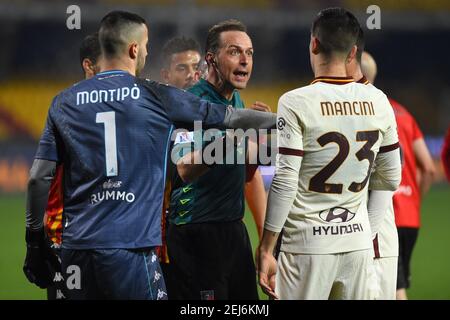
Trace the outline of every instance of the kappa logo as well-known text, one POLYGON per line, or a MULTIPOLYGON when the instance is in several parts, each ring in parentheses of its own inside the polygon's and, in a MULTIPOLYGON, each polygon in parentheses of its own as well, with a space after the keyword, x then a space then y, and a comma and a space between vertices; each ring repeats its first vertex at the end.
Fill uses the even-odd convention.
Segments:
POLYGON ((62 276, 60 272, 55 272, 55 275, 53 279, 53 282, 59 282, 64 281, 64 278, 62 276))
POLYGON ((286 124, 286 122, 284 118, 282 117, 280 117, 277 121, 277 126, 278 130, 281 130, 279 131, 283 130, 286 124))
POLYGON ((162 300, 162 299, 166 300, 167 294, 166 292, 158 288, 157 296, 157 300, 162 300))
POLYGON ((339 207, 335 207, 328 210, 324 210, 319 213, 319 217, 323 220, 327 222, 333 222, 338 223, 347 222, 351 220, 355 217, 355 213, 352 212, 345 208, 339 207))
POLYGON ((160 273, 155 270, 154 276, 154 280, 153 283, 158 282, 161 277, 161 273, 160 273))
POLYGON ((61 300, 66 299, 65 295, 63 293, 60 289, 57 289, 56 294, 56 298, 57 300, 61 300))
POLYGON ((52 243, 50 247, 53 249, 60 249, 61 247, 61 245, 57 243, 52 243))

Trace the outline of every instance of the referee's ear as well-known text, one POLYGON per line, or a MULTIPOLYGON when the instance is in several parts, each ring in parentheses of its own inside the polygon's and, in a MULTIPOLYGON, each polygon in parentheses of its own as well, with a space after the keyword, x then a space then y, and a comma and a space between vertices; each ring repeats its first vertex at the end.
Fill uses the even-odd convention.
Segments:
POLYGON ((207 52, 205 56, 205 61, 207 62, 208 66, 213 66, 215 63, 215 58, 214 60, 215 54, 211 52, 207 52))

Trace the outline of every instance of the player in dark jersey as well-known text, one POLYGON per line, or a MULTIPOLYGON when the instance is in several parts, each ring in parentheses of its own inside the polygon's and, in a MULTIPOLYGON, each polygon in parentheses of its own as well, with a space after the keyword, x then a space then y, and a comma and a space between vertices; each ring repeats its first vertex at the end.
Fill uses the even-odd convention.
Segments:
POLYGON ((27 250, 24 271, 29 281, 46 288, 51 281, 48 266, 56 258, 45 247, 42 223, 49 187, 57 163, 64 163, 64 210, 62 252, 62 267, 68 289, 68 299, 167 299, 165 288, 158 261, 153 249, 161 244, 161 231, 160 227, 167 149, 173 126, 190 126, 195 120, 203 121, 203 127, 233 128, 272 127, 275 123, 274 115, 251 110, 235 110, 226 106, 210 103, 178 89, 151 81, 138 79, 136 75, 144 68, 147 51, 148 33, 145 20, 136 14, 114 10, 102 19, 99 36, 103 56, 100 63, 101 72, 89 80, 85 80, 61 92, 53 100, 30 174, 28 189, 26 234, 27 250))
MULTIPOLYGON (((60 250, 62 238, 63 194, 63 166, 61 162, 57 166, 54 178, 51 183, 47 206, 44 219, 44 226, 46 230, 46 234, 51 243, 51 247, 57 256, 60 257, 60 250)), ((91 79, 99 70, 98 66, 101 53, 100 44, 98 38, 98 33, 94 33, 84 38, 80 47, 80 62, 84 75, 84 79, 91 79)), ((66 288, 64 280, 60 272, 53 270, 53 284, 47 288, 47 296, 48 300, 56 300, 65 299, 66 295, 66 288)))
MULTIPOLYGON (((187 89, 196 83, 200 77, 199 66, 201 57, 200 50, 200 46, 197 41, 191 38, 181 37, 175 37, 166 42, 162 49, 161 58, 163 65, 160 71, 160 76, 162 82, 181 89, 187 89)), ((166 234, 168 209, 170 201, 170 196, 172 189, 171 181, 174 171, 174 166, 169 159, 167 166, 167 172, 164 195, 161 225, 162 235, 162 246, 156 250, 160 259, 160 263, 167 288, 176 288, 176 283, 172 284, 172 277, 170 271, 171 266, 167 252, 166 234)), ((170 298, 173 292, 168 292, 170 298)))

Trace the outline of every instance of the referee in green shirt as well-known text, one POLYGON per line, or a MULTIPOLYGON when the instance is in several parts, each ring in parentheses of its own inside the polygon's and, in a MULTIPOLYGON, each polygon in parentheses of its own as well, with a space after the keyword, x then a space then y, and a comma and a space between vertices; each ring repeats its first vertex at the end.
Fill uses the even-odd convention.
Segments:
MULTIPOLYGON (((246 170, 246 164, 226 164, 209 167, 205 165, 190 165, 177 162, 177 171, 172 179, 172 189, 169 210, 169 225, 167 231, 167 244, 174 288, 168 288, 169 299, 219 300, 232 299, 258 299, 255 268, 252 249, 246 228, 242 220, 245 209, 245 193, 251 195, 252 205, 257 226, 262 226, 265 212, 266 196, 261 176, 258 170, 246 170), (255 180, 246 186, 246 181, 255 180)), ((245 108, 237 90, 245 88, 250 77, 253 63, 253 47, 245 26, 237 20, 227 20, 212 27, 208 33, 206 45, 206 60, 208 64, 208 73, 206 80, 202 79, 189 90, 203 99, 222 104, 231 105, 236 108, 245 108)), ((176 139, 175 144, 193 145, 198 134, 183 134, 182 139, 176 139)), ((257 103, 251 107, 259 110, 270 111, 269 107, 262 103, 257 103)))

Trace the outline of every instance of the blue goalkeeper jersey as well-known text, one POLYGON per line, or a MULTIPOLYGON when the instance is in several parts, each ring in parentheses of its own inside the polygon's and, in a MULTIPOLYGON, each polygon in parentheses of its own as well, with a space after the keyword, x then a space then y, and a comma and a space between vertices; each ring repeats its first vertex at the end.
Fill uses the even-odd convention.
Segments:
POLYGON ((161 245, 161 215, 167 157, 173 124, 180 127, 188 128, 197 120, 203 120, 203 126, 222 128, 226 106, 213 104, 177 88, 137 78, 124 71, 110 71, 101 73, 91 79, 83 81, 63 91, 55 97, 48 112, 46 126, 42 135, 35 158, 64 163, 64 224, 62 246, 69 249, 118 248, 138 248, 161 245))

